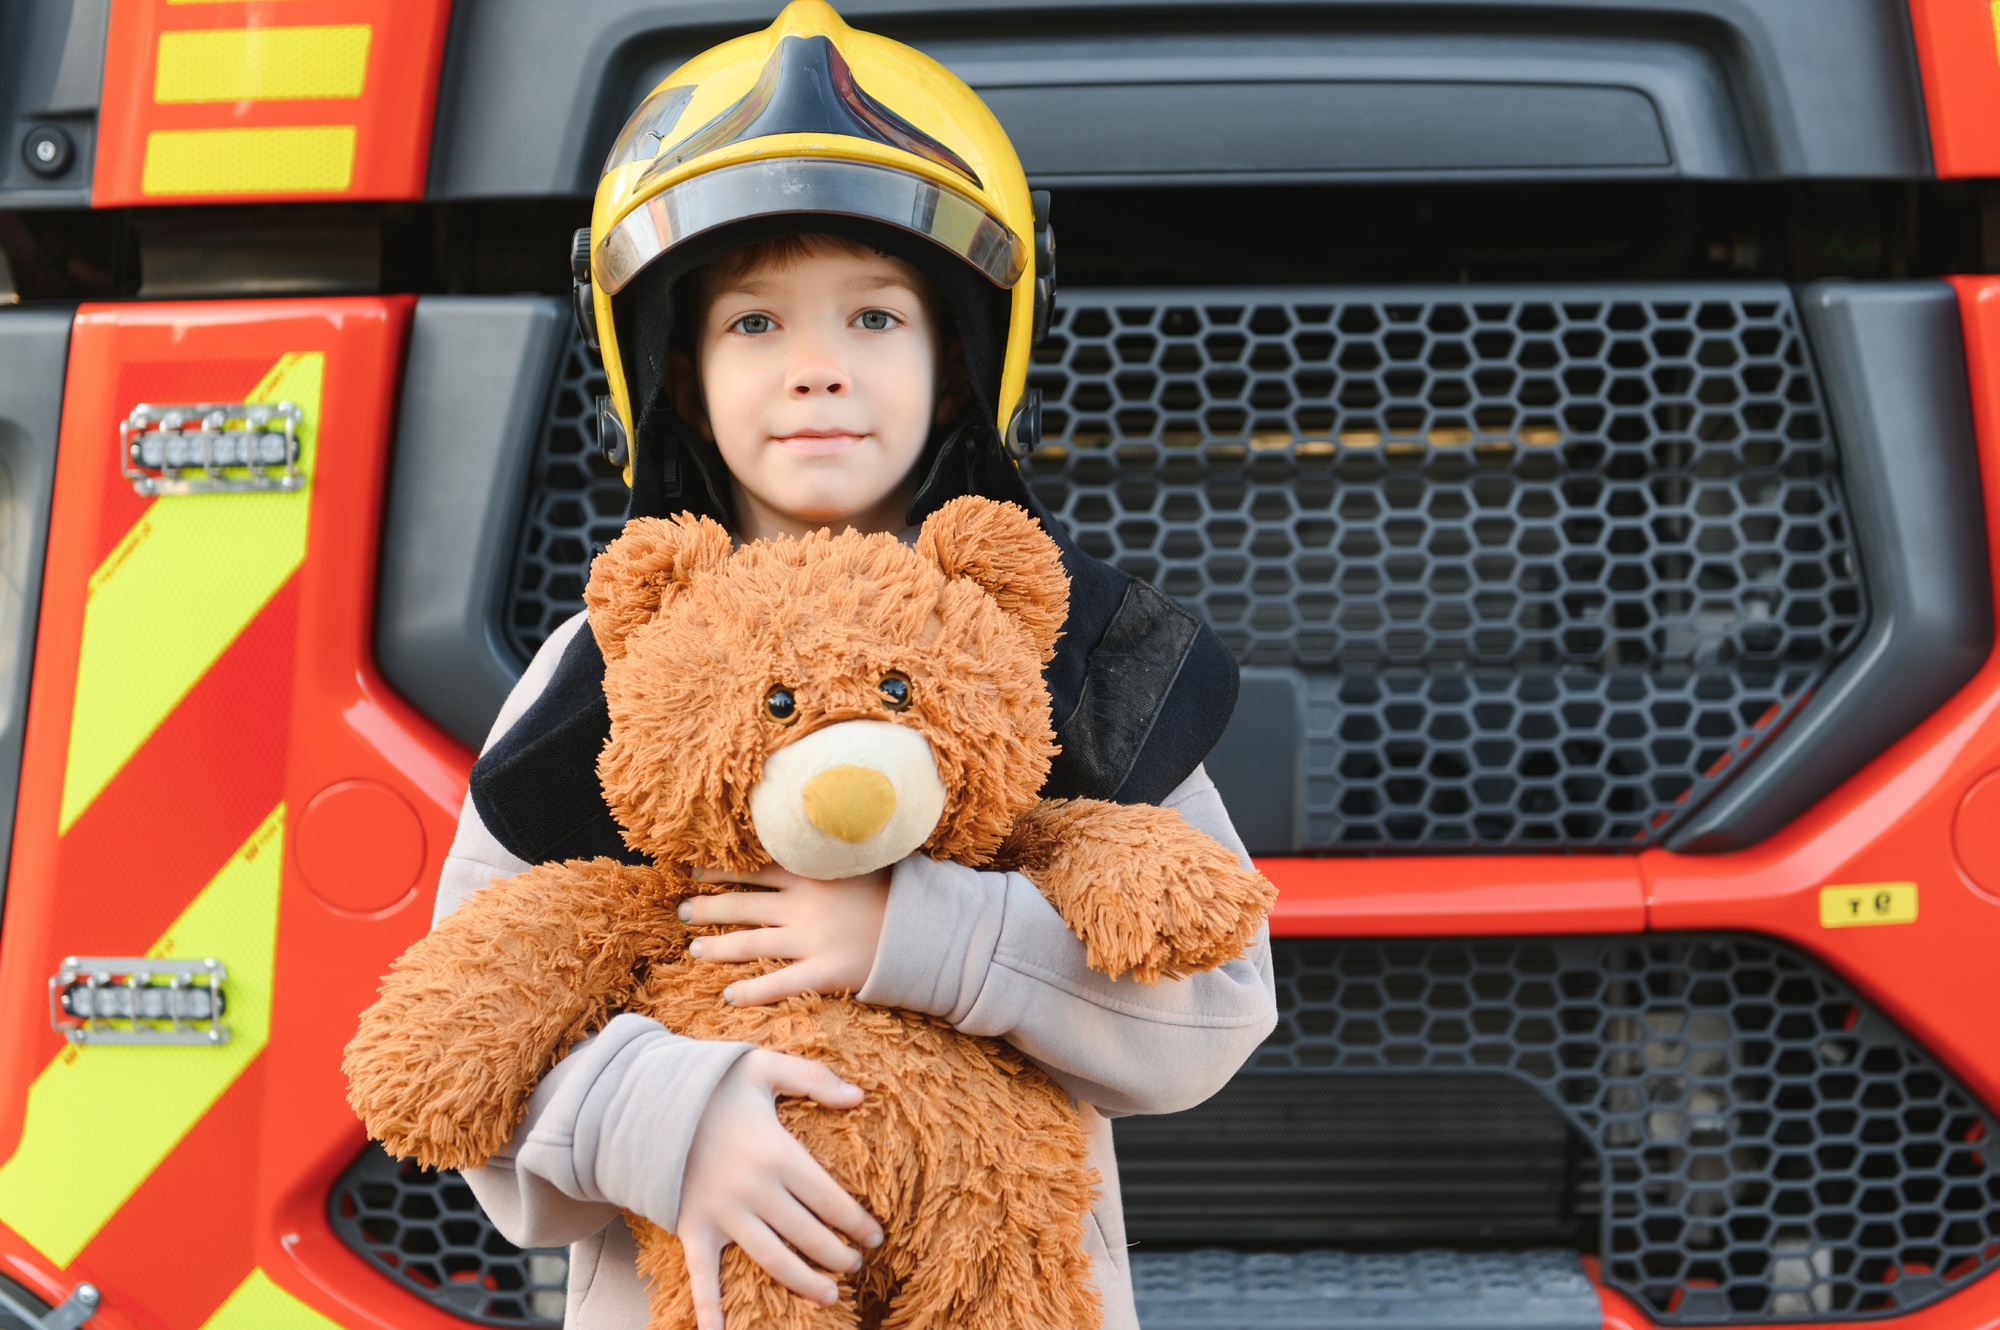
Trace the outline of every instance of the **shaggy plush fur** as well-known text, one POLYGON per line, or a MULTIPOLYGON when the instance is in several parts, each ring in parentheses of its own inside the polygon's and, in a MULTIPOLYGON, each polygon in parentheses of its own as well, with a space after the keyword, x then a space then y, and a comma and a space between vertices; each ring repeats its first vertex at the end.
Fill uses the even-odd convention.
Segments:
MULTIPOLYGON (((781 963, 692 964, 678 902, 700 891, 686 865, 752 869, 770 862, 753 833, 748 797, 771 751, 845 718, 888 719, 917 728, 930 743, 948 800, 925 850, 937 858, 1024 870, 1083 941, 1093 968, 1147 982, 1212 968, 1241 953, 1273 901, 1271 885, 1171 811, 1086 800, 1037 802, 1055 748, 1041 675, 1066 613, 1067 586, 1053 542, 1021 509, 970 497, 947 505, 926 522, 914 551, 885 536, 821 535, 732 548, 726 532, 708 520, 636 521, 594 564, 586 603, 604 656, 612 730, 599 773, 628 843, 655 859, 650 869, 601 860, 541 866, 475 894, 397 962, 346 1053, 351 1104, 393 1154, 456 1169, 484 1163, 515 1131, 534 1085, 574 1044, 620 1011, 641 1012, 690 1037, 736 1040, 821 1061, 868 1093, 860 1107, 840 1113, 785 1099, 780 1119, 883 1226, 888 1239, 827 1309, 790 1295, 732 1247, 723 1260, 724 1311, 731 1324, 787 1329, 962 1326, 1009 1330, 1096 1326, 1102 1317, 1081 1242, 1096 1183, 1076 1109, 1054 1082, 1006 1044, 961 1035, 937 1019, 816 994, 744 1010, 720 1002, 725 985, 781 963), (764 713, 764 698, 777 684, 793 690, 799 716, 783 726, 764 713), (878 683, 891 670, 910 680, 910 706, 887 713, 878 683)), ((687 1330, 694 1316, 677 1240, 631 1215, 652 1297, 651 1330, 687 1330)))

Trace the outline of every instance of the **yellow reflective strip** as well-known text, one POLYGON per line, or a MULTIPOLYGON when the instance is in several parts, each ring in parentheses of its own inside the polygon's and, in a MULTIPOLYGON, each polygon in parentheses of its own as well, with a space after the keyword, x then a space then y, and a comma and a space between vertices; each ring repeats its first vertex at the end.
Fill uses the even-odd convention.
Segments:
POLYGON ((13 1157, 0 1167, 0 1218, 59 1267, 67 1265, 244 1070, 267 1042, 283 842, 283 804, 274 810, 148 951, 148 956, 213 957, 226 966, 226 1021, 233 1034, 222 1047, 71 1046, 56 1056, 29 1086, 21 1141, 13 1157))
MULTIPOLYGON (((89 584, 58 827, 63 835, 304 559, 310 487, 298 491, 170 496, 158 499, 93 573, 89 584)), ((301 407, 301 466, 310 477, 325 354, 286 353, 247 398, 252 402, 292 401, 301 407)))
POLYGON ((260 1269, 255 1269, 202 1325, 200 1330, 343 1330, 340 1325, 279 1287, 260 1269))
POLYGON ((148 134, 141 189, 147 195, 223 194, 275 192, 335 192, 347 189, 352 181, 357 131, 352 125, 296 127, 157 130, 148 134))
MULTIPOLYGON (((2000 0, 1991 0, 1990 9, 1991 22, 1995 32, 1996 46, 1996 53, 2000 53, 2000 0)), ((170 0, 170 2, 180 2, 180 0, 170 0)))
POLYGON ((159 37, 154 99, 159 104, 312 99, 351 99, 363 95, 372 27, 366 24, 167 31, 159 37))

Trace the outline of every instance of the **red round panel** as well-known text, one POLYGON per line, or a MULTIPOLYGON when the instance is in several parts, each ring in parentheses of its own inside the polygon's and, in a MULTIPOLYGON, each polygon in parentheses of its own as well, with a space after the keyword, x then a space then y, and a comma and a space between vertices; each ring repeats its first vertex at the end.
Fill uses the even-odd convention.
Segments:
POLYGON ((370 780, 348 780, 328 787, 311 800, 296 821, 295 858, 302 877, 315 896, 336 909, 369 914, 392 907, 409 896, 425 863, 425 840, 419 817, 404 797, 386 785, 370 780))
POLYGON ((1973 884, 1988 894, 2000 897, 2000 773, 1994 773, 1975 783, 1962 799, 1953 822, 1953 847, 1960 867, 1973 884))

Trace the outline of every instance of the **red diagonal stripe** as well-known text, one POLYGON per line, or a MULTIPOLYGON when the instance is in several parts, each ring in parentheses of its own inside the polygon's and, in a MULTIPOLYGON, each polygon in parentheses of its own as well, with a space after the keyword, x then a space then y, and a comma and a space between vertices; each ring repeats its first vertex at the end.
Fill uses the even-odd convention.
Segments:
MULTIPOLYGON (((197 1330, 252 1269, 256 1174, 250 1149, 260 1130, 265 1061, 260 1055, 245 1070, 72 1262, 66 1274, 98 1284, 110 1308, 142 1308, 166 1330, 197 1330)), ((202 1050, 163 1050, 166 1056, 198 1056, 202 1050)))
MULTIPOLYGON (((298 606, 297 574, 286 582, 57 844, 47 966, 50 974, 65 954, 139 955, 152 945, 280 801, 282 789, 298 606)), ((61 1037, 38 1021, 34 1065, 41 1066, 61 1048, 61 1037)))

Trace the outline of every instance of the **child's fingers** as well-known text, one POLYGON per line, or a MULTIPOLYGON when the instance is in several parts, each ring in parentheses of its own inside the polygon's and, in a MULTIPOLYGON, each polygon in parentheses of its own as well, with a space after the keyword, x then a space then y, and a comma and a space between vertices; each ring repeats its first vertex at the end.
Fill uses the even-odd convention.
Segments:
POLYGON ((719 1265, 722 1242, 720 1235, 704 1227, 699 1231, 683 1231, 679 1233, 695 1311, 697 1330, 726 1330, 720 1304, 719 1265))
POLYGON ((694 897, 683 902, 677 912, 683 922, 707 925, 777 925, 788 921, 788 912, 780 893, 756 892, 694 897))
POLYGON ((740 1232, 731 1236, 744 1253, 778 1282, 801 1296, 828 1306, 838 1299, 838 1288, 833 1279, 815 1270, 796 1254, 760 1219, 745 1221, 740 1232))
POLYGON ((734 962, 768 958, 799 959, 798 941, 793 931, 782 927, 760 926, 723 934, 694 939, 689 945, 689 956, 704 962, 734 962))
POLYGON ((745 1059, 756 1058, 752 1071, 772 1093, 788 1097, 809 1098, 828 1108, 850 1108, 861 1102, 862 1090, 846 1082, 825 1065, 807 1058, 755 1049, 745 1059))
POLYGON ((860 1203, 841 1186, 807 1150, 800 1146, 797 1157, 783 1166, 782 1179, 789 1192, 825 1224, 845 1233, 864 1248, 872 1249, 881 1245, 883 1234, 880 1226, 860 1203))
POLYGON ((707 884, 729 883, 772 888, 797 885, 815 881, 800 876, 775 865, 770 865, 763 868, 738 872, 708 868, 695 868, 689 871, 695 881, 707 884))
POLYGON ((860 1254, 841 1240, 839 1236, 789 1193, 783 1193, 760 1206, 760 1214, 778 1235, 800 1254, 822 1269, 835 1275, 850 1274, 858 1270, 862 1263, 860 1254))
POLYGON ((760 1006, 817 989, 811 967, 805 963, 796 963, 767 974, 733 982, 724 990, 724 998, 730 1005, 739 1007, 760 1006))

